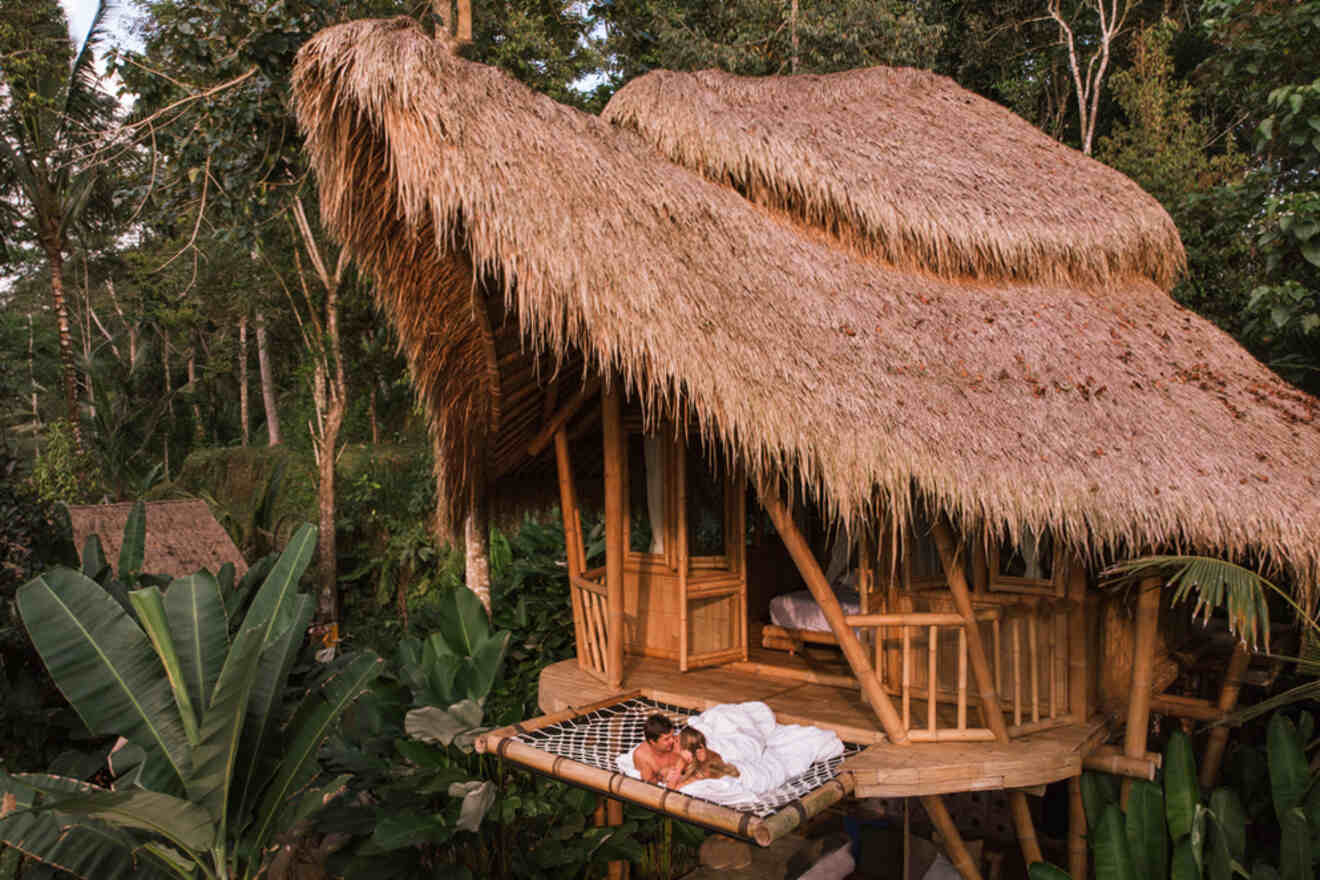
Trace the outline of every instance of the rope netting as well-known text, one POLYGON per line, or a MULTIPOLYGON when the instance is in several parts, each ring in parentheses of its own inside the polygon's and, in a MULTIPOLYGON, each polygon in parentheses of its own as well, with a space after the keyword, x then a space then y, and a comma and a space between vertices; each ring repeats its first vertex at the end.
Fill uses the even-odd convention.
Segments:
MULTIPOLYGON (((607 771, 618 772, 616 758, 642 742, 644 722, 651 714, 662 713, 680 730, 697 711, 644 698, 634 698, 605 707, 568 720, 517 735, 514 739, 531 747, 607 771)), ((735 800, 719 802, 725 807, 766 817, 835 778, 844 759, 862 750, 863 746, 844 742, 844 753, 831 759, 816 761, 802 773, 789 779, 777 788, 735 800)))

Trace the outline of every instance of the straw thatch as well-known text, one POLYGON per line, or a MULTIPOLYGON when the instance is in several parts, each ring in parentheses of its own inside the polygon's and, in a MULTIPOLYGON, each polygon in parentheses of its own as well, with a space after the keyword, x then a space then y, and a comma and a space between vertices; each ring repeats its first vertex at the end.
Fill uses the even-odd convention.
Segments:
MULTIPOLYGON (((240 552, 203 500, 177 500, 146 503, 146 521, 143 572, 180 577, 194 574, 202 568, 216 574, 224 563, 234 563, 237 578, 246 572, 247 566, 240 552)), ((111 564, 117 566, 125 526, 134 505, 130 503, 101 505, 70 506, 69 510, 75 545, 82 554, 87 536, 98 535, 105 556, 111 564)))
MULTIPOLYGON (((488 453, 481 444, 505 430, 510 410, 492 418, 489 399, 510 397, 490 376, 504 359, 490 335, 523 334, 536 351, 582 358, 591 370, 623 380, 651 409, 688 410, 758 478, 789 474, 845 519, 870 512, 878 502, 905 516, 915 494, 955 515, 1009 527, 1050 527, 1077 546, 1166 543, 1235 554, 1252 549, 1295 564, 1310 579, 1320 556, 1320 404, 1277 379, 1221 331, 1177 305, 1156 285, 1172 270, 1151 257, 1169 244, 1160 229, 1105 258, 1108 281, 1086 285, 941 277, 939 264, 912 270, 841 245, 837 238, 666 160, 636 135, 537 95, 499 72, 458 58, 405 21, 349 23, 320 33, 301 50, 294 80, 296 107, 321 189, 323 217, 377 280, 377 293, 398 327, 440 442, 455 512, 462 512, 467 460, 488 453), (508 317, 484 329, 475 314, 490 289, 508 317), (474 265, 475 283, 451 266, 474 265)), ((980 231, 1004 255, 1068 247, 1063 232, 1033 243, 1031 228, 984 223, 980 231)), ((1037 177, 1071 173, 1077 163, 1063 159, 1034 167, 1037 177)), ((969 256, 943 263, 943 272, 978 263, 969 256)), ((1079 191, 1080 207, 1101 211, 1079 191)))
POLYGON ((688 73, 656 71, 634 80, 615 94, 603 113, 605 120, 638 131, 664 155, 719 182, 730 182, 758 202, 784 209, 891 263, 945 275, 1090 284, 1141 273, 1168 290, 1186 261, 1177 229, 1160 204, 1125 176, 1057 142, 1011 112, 931 72, 911 69, 873 68, 820 76, 746 78, 715 71, 688 73))

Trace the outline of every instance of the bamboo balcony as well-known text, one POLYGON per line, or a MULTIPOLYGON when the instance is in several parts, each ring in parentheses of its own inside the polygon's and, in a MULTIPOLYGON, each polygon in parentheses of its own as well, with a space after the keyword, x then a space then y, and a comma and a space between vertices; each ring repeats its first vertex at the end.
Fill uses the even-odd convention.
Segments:
MULTIPOLYGON (((631 690, 647 698, 700 711, 718 704, 756 700, 770 705, 779 723, 812 725, 833 730, 845 741, 865 745, 864 750, 848 759, 843 766, 856 797, 932 795, 974 790, 1030 788, 1080 774, 1083 757, 1110 733, 1099 717, 1082 723, 1062 714, 1050 729, 1024 732, 1009 743, 948 739, 897 746, 888 742, 845 664, 752 647, 748 661, 681 673, 671 660, 626 655, 623 687, 610 687, 571 659, 547 666, 540 678, 539 703, 543 712, 552 713, 605 700, 631 690)), ((937 699, 937 728, 956 732, 957 708, 937 699)), ((911 692, 911 717, 929 720, 928 694, 911 692)))

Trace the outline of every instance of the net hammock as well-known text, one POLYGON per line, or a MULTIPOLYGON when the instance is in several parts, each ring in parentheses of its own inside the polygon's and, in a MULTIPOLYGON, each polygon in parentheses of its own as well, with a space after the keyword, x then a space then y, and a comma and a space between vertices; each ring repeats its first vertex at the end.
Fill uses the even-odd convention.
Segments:
MULTIPOLYGON (((618 771, 616 758, 642 742, 644 722, 652 714, 663 714, 679 729, 698 713, 690 709, 660 702, 642 696, 605 706, 560 722, 517 734, 513 739, 533 748, 613 773, 618 771)), ((718 804, 730 809, 764 818, 773 814, 835 778, 844 759, 863 750, 861 745, 845 743, 842 755, 813 763, 802 773, 789 779, 777 788, 735 800, 712 801, 690 795, 694 799, 718 804)))

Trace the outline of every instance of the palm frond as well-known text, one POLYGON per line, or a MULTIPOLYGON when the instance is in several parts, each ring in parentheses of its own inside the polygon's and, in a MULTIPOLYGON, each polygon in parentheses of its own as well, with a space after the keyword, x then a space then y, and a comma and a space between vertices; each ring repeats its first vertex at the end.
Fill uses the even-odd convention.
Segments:
POLYGON ((1305 700, 1320 698, 1320 680, 1313 680, 1294 687, 1231 714, 1219 724, 1240 725, 1289 705, 1305 700))
POLYGON ((86 35, 77 49, 64 90, 63 114, 66 120, 100 120, 106 116, 108 108, 100 83, 100 76, 95 67, 96 55, 109 33, 107 25, 110 14, 115 10, 115 3, 111 0, 99 0, 86 35))
POLYGON ((1304 613, 1286 592, 1258 573, 1225 560, 1200 556, 1167 555, 1142 557, 1117 563, 1102 573, 1102 580, 1108 584, 1119 585, 1135 582, 1150 577, 1159 577, 1174 590, 1172 603, 1176 605, 1189 600, 1194 602, 1193 615, 1207 620, 1216 609, 1223 608, 1227 616, 1229 630, 1254 650, 1259 646, 1268 652, 1270 619, 1267 597, 1270 590, 1284 597, 1305 617, 1304 613))

